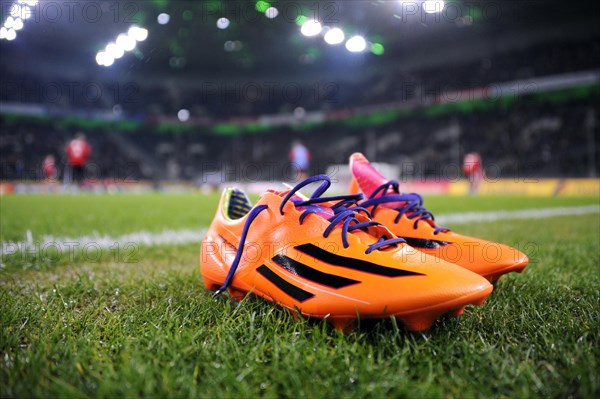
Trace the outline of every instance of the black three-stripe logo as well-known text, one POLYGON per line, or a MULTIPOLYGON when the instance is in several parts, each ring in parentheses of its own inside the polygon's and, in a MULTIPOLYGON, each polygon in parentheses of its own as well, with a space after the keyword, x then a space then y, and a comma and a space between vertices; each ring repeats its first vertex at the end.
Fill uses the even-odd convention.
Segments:
POLYGON ((420 273, 378 265, 370 262, 354 258, 345 257, 331 253, 311 244, 304 244, 295 247, 295 249, 312 257, 320 261, 333 265, 352 269, 363 272, 389 277, 415 276, 424 275, 420 273))
POLYGON ((315 296, 314 294, 304 290, 290 283, 278 275, 266 266, 262 265, 257 268, 257 272, 264 276, 268 280, 288 295, 293 298, 300 302, 303 302, 315 296))
POLYGON ((308 280, 327 286, 334 288, 340 288, 359 283, 359 281, 319 271, 286 256, 281 254, 279 254, 272 258, 275 263, 294 274, 302 277, 308 280))
MULTIPOLYGON (((304 244, 294 248, 299 251, 309 255, 316 259, 334 266, 338 266, 353 269, 359 271, 388 277, 419 276, 423 274, 400 269, 392 268, 379 265, 358 259, 345 257, 333 254, 314 245, 310 244, 304 244)), ((319 271, 282 254, 278 254, 272 258, 273 262, 282 268, 294 274, 310 281, 337 289, 360 283, 360 281, 319 271)), ((259 273, 282 291, 299 302, 303 302, 315 296, 316 295, 296 286, 283 278, 276 273, 264 264, 257 268, 257 272, 259 273)))

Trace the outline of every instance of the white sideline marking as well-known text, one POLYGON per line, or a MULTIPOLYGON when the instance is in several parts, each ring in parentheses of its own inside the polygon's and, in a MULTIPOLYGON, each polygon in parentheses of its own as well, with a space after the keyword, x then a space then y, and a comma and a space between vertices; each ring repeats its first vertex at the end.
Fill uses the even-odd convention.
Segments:
POLYGON ((142 231, 115 237, 97 234, 78 237, 55 237, 47 234, 37 241, 29 240, 18 242, 2 242, 0 250, 0 256, 10 255, 22 252, 34 254, 40 251, 48 251, 54 253, 59 252, 71 252, 83 249, 89 248, 89 251, 96 251, 99 249, 122 249, 129 245, 145 245, 149 246, 185 244, 195 242, 199 243, 205 236, 207 228, 193 230, 189 229, 179 230, 165 230, 161 232, 154 232, 142 231))
MULTIPOLYGON (((56 237, 49 235, 44 236, 38 241, 31 240, 31 231, 27 232, 25 241, 15 242, 2 242, 0 250, 0 256, 6 256, 24 252, 34 254, 40 251, 54 251, 52 253, 79 250, 88 246, 90 250, 122 248, 129 244, 153 246, 164 245, 186 244, 195 242, 200 243, 206 233, 207 229, 166 230, 161 232, 154 232, 142 231, 115 237, 107 235, 90 235, 79 237, 56 237)), ((449 225, 464 224, 474 222, 490 222, 503 220, 538 219, 559 216, 580 215, 600 213, 600 205, 590 205, 588 206, 542 208, 507 211, 470 212, 439 215, 435 220, 442 225, 449 225)))

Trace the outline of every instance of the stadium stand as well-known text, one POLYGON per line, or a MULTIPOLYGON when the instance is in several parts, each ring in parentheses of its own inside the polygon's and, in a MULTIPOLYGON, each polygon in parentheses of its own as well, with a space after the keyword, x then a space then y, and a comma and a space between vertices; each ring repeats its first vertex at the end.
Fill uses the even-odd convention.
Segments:
MULTIPOLYGON (((523 173, 539 177, 563 175, 575 177, 589 175, 589 120, 595 113, 587 98, 583 100, 574 99, 562 104, 538 103, 525 100, 506 106, 499 106, 489 110, 474 110, 457 115, 431 116, 414 116, 371 127, 353 126, 341 123, 325 123, 305 132, 291 127, 279 127, 259 134, 239 135, 234 137, 205 134, 186 134, 139 131, 118 133, 106 128, 85 130, 94 150, 91 162, 99 166, 100 176, 119 177, 198 180, 204 174, 222 170, 234 177, 246 165, 262 165, 261 179, 283 179, 287 160, 287 150, 294 138, 301 138, 313 153, 313 172, 323 172, 330 163, 342 163, 349 153, 365 148, 383 162, 418 165, 415 178, 437 176, 444 165, 459 165, 463 155, 471 151, 478 151, 496 176, 508 177, 523 173), (268 162, 278 167, 264 169, 268 162), (235 164, 227 165, 226 160, 236 160, 235 164)), ((64 165, 64 146, 78 129, 58 124, 20 123, 15 129, 6 118, 1 118, 0 152, 3 156, 2 179, 37 178, 42 159, 48 154, 54 154, 64 165), (19 161, 23 163, 25 172, 18 172, 19 161)), ((595 156, 598 157, 598 136, 592 133, 595 143, 595 156)), ((599 101, 598 93, 591 100, 599 101)))
MULTIPOLYGON (((167 114, 175 114, 179 103, 189 104, 207 117, 211 124, 242 116, 291 112, 294 107, 323 111, 402 101, 416 100, 407 96, 404 83, 416 88, 410 96, 418 97, 422 93, 437 94, 444 90, 480 87, 498 82, 506 82, 595 69, 600 52, 599 39, 541 44, 472 61, 451 69, 441 68, 398 73, 381 68, 378 73, 353 82, 337 82, 329 101, 316 101, 310 96, 292 104, 271 94, 256 101, 245 101, 234 93, 209 97, 191 88, 188 92, 171 93, 165 88, 132 87, 136 101, 124 101, 119 110, 137 123, 137 127, 125 131, 117 125, 85 122, 83 127, 61 116, 61 109, 78 109, 85 117, 99 109, 112 109, 111 100, 120 98, 107 82, 105 89, 111 95, 92 100, 68 95, 69 103, 60 98, 43 106, 54 111, 54 117, 19 117, 3 114, 0 118, 0 151, 3 161, 0 179, 38 179, 44 156, 54 154, 60 165, 64 165, 64 145, 78 130, 85 130, 94 151, 91 161, 95 168, 92 174, 107 178, 207 181, 207 176, 219 171, 225 174, 224 179, 259 180, 278 180, 286 178, 287 153, 292 140, 301 138, 313 154, 312 172, 324 172, 329 164, 342 163, 350 153, 366 148, 370 156, 384 162, 416 166, 411 177, 424 178, 440 176, 442 165, 459 165, 464 154, 473 150, 481 153, 490 174, 506 177, 522 174, 540 177, 553 176, 598 176, 597 108, 590 106, 600 100, 597 86, 581 95, 576 93, 564 98, 525 96, 510 102, 490 102, 466 110, 438 115, 428 110, 421 97, 415 101, 423 111, 398 114, 388 120, 362 123, 346 118, 307 126, 273 126, 253 134, 219 135, 200 125, 183 134, 176 131, 164 131, 153 122, 167 114), (254 170, 251 175, 239 176, 249 165, 259 165, 260 172, 254 170), (194 106, 194 97, 208 100, 194 106)), ((2 89, 0 100, 5 103, 40 104, 48 94, 41 92, 44 82, 32 76, 18 76, 4 70, 9 84, 2 89)))

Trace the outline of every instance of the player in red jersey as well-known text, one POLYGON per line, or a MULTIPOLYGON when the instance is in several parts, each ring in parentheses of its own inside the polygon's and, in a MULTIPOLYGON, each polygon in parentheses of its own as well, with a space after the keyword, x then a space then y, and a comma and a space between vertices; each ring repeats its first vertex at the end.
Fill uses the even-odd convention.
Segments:
POLYGON ((470 195, 475 195, 479 192, 479 188, 485 177, 485 173, 483 168, 481 156, 477 152, 473 152, 465 155, 463 163, 463 171, 467 178, 468 178, 470 187, 469 191, 470 195))
POLYGON ((84 175, 84 169, 87 161, 91 153, 91 148, 87 142, 84 133, 79 132, 73 140, 71 140, 67 146, 66 151, 70 168, 71 166, 73 180, 78 183, 82 182, 84 175))

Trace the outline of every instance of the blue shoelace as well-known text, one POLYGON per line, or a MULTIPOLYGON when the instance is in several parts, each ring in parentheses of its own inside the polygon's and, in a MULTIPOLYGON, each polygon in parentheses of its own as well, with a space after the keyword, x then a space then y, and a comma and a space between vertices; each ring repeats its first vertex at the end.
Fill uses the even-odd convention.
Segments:
MULTIPOLYGON (((320 196, 332 185, 328 175, 317 175, 302 181, 286 194, 279 208, 280 214, 284 215, 284 206, 290 199, 296 208, 304 208, 304 212, 299 217, 300 226, 311 213, 329 214, 319 204, 336 201, 330 208, 334 215, 325 219, 331 223, 322 234, 326 239, 337 225, 342 224, 342 230, 341 237, 344 248, 348 248, 349 244, 347 234, 359 229, 365 231, 370 227, 380 226, 380 223, 371 220, 361 222, 356 216, 360 213, 364 213, 370 220, 371 216, 366 207, 358 206, 358 202, 363 198, 361 194, 324 197, 320 196), (318 181, 322 182, 319 186, 307 200, 292 198, 301 188, 318 181)), ((245 244, 246 237, 251 224, 262 211, 268 209, 268 205, 260 205, 253 208, 249 213, 243 228, 236 254, 224 283, 213 295, 214 299, 228 288, 239 265, 245 244)), ((375 250, 380 250, 386 247, 406 242, 403 238, 389 238, 384 235, 376 242, 369 245, 365 253, 368 254, 375 250)))
POLYGON ((420 220, 432 220, 434 229, 434 235, 444 232, 450 231, 450 229, 436 225, 434 216, 423 204, 423 197, 416 193, 406 194, 400 194, 399 189, 399 182, 391 180, 380 186, 372 193, 368 199, 359 204, 365 208, 373 207, 370 212, 374 213, 378 206, 386 203, 405 202, 406 205, 394 209, 399 213, 393 222, 397 224, 404 214, 407 218, 414 221, 413 228, 417 230, 420 220), (387 194, 391 188, 396 194, 387 194))

